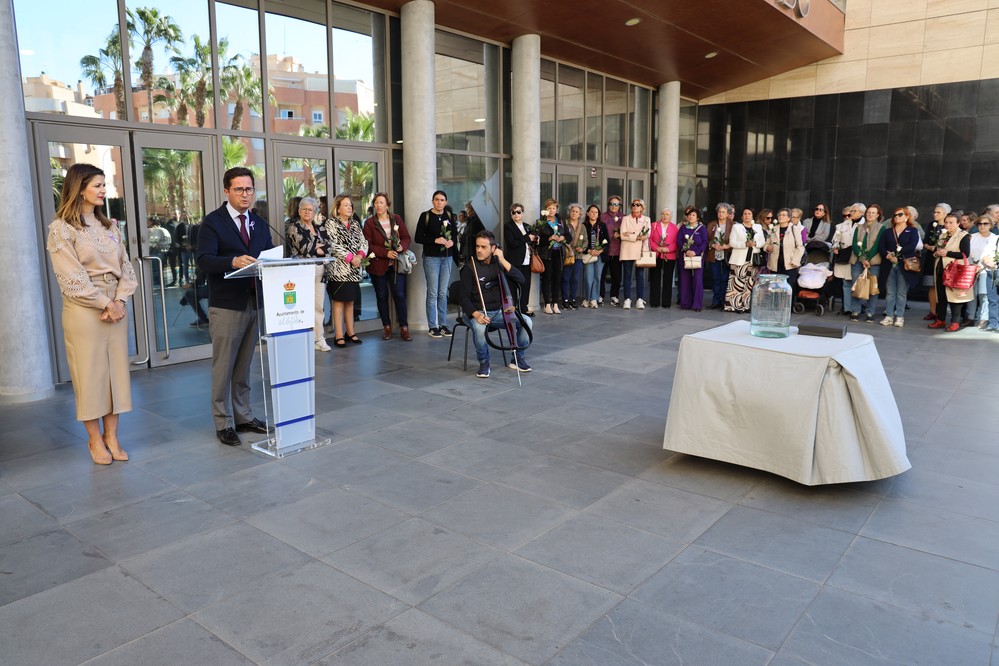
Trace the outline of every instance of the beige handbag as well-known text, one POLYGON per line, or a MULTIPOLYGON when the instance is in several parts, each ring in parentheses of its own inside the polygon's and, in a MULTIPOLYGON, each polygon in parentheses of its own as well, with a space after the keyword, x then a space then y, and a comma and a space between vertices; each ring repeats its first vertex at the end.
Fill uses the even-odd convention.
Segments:
POLYGON ((652 252, 647 241, 644 241, 641 249, 640 256, 636 261, 636 268, 654 268, 656 265, 656 260, 655 253, 652 252))
POLYGON ((692 270, 697 270, 702 268, 702 256, 686 256, 686 254, 683 258, 684 262, 683 269, 692 270))

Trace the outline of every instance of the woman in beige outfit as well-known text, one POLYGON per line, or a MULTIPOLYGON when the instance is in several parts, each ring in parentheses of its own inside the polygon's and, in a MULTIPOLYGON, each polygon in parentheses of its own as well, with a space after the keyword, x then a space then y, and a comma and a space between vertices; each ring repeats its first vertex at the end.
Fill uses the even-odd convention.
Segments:
POLYGON ((63 296, 63 324, 65 344, 76 404, 76 419, 84 422, 88 436, 88 447, 95 463, 105 465, 114 460, 129 460, 117 437, 119 414, 132 409, 127 344, 126 300, 136 290, 137 282, 117 225, 103 213, 106 185, 103 171, 89 164, 75 164, 70 167, 65 177, 56 220, 50 225, 47 246, 58 283, 63 296), (103 436, 99 425, 103 417, 103 436))

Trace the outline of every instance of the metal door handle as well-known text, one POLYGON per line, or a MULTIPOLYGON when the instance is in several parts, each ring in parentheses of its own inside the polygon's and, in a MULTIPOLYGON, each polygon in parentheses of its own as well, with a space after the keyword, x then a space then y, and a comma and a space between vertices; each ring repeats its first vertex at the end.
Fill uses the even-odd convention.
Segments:
MULTIPOLYGON (((144 277, 145 273, 144 266, 142 259, 139 259, 138 281, 139 281, 138 293, 144 294, 144 277)), ((133 361, 132 364, 138 366, 148 364, 150 357, 150 348, 148 342, 148 335, 145 339, 147 349, 146 358, 137 361, 133 361)), ((143 315, 145 310, 143 306, 143 315)))
POLYGON ((164 359, 170 358, 169 328, 167 324, 166 298, 165 291, 165 283, 163 271, 163 262, 161 258, 157 256, 148 256, 143 258, 158 262, 158 271, 160 279, 161 299, 161 309, 164 332, 164 338, 165 346, 164 359))

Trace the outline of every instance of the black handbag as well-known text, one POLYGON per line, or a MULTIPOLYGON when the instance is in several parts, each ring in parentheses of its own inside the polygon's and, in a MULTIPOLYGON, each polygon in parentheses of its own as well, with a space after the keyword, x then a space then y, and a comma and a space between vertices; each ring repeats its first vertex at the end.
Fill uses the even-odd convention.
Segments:
POLYGON ((838 253, 834 255, 834 264, 844 264, 849 263, 852 256, 852 247, 844 247, 839 249, 838 253))

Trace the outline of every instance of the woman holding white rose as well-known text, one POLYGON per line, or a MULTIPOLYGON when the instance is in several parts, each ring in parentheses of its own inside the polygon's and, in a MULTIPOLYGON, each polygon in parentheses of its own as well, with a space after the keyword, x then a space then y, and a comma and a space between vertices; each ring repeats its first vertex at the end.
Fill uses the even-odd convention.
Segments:
POLYGON ((752 290, 755 285, 762 256, 761 252, 766 238, 761 225, 755 223, 752 209, 747 208, 742 211, 741 223, 734 225, 728 242, 732 249, 729 262, 730 268, 730 276, 727 288, 724 311, 744 313, 750 311, 752 290))
POLYGON ((327 287, 332 305, 332 316, 335 334, 334 346, 342 348, 347 346, 347 341, 359 345, 363 342, 353 331, 354 318, 353 314, 355 297, 358 295, 362 269, 368 256, 368 243, 363 234, 361 225, 353 216, 353 205, 349 195, 341 194, 334 199, 331 216, 327 221, 327 231, 330 238, 330 255, 339 260, 327 264, 327 287))
POLYGON ((408 325, 408 310, 406 300, 406 275, 398 271, 399 265, 397 260, 399 255, 409 250, 411 239, 403 219, 397 214, 389 212, 390 202, 387 193, 379 192, 374 195, 373 201, 374 215, 365 221, 363 231, 369 250, 374 256, 367 268, 376 296, 378 310, 383 326, 383 340, 389 340, 392 336, 391 314, 389 304, 389 293, 391 293, 400 330, 400 337, 405 341, 412 341, 408 325))
POLYGON ((645 283, 644 277, 645 269, 636 267, 636 262, 639 258, 645 242, 649 237, 651 222, 649 218, 644 215, 645 205, 642 199, 636 198, 631 201, 631 213, 622 218, 620 229, 620 260, 623 274, 622 279, 624 296, 623 309, 630 309, 632 303, 631 296, 631 280, 634 272, 637 285, 637 294, 636 309, 645 309, 644 293, 645 283))

